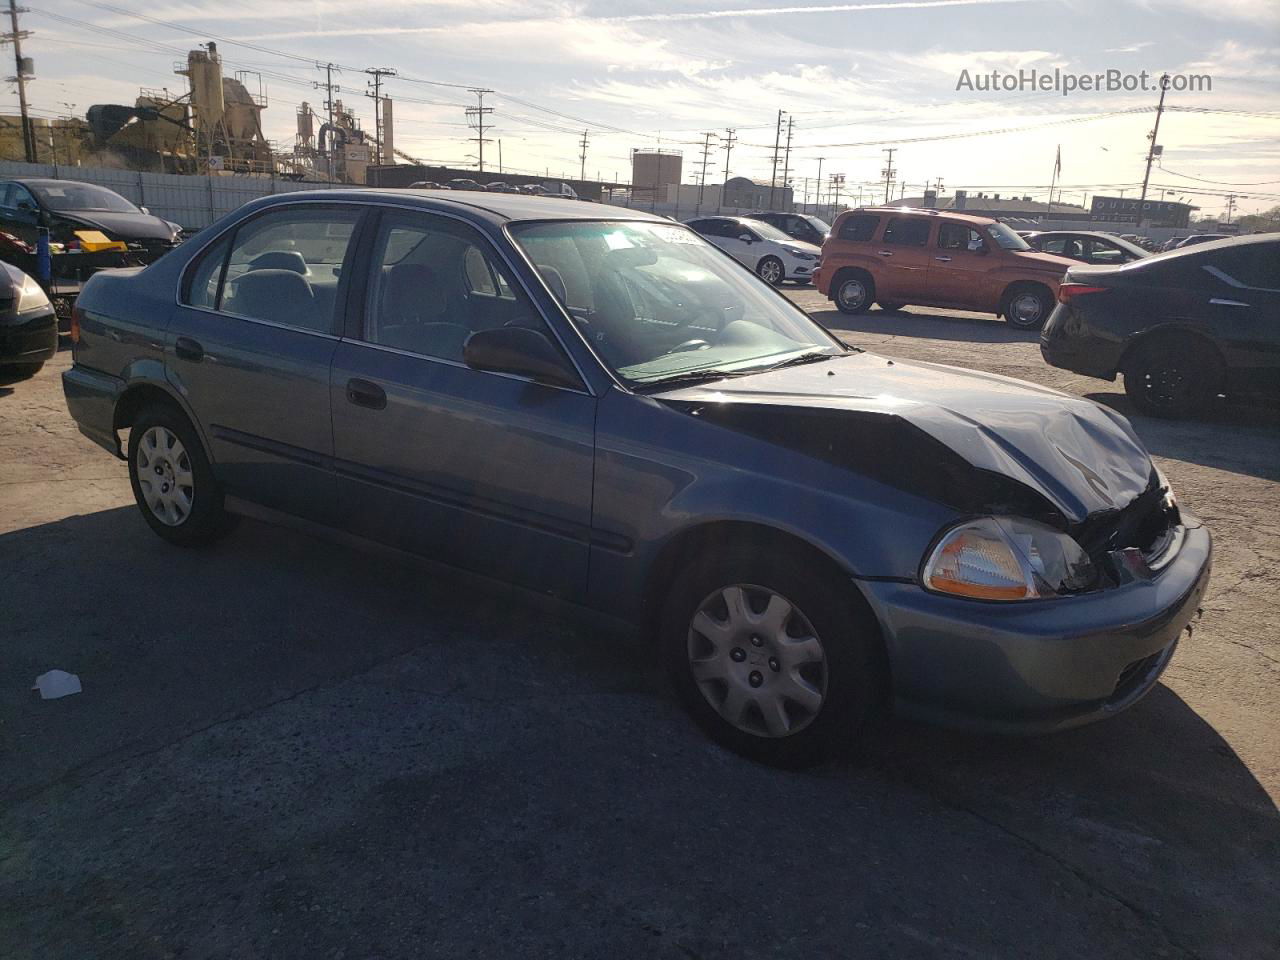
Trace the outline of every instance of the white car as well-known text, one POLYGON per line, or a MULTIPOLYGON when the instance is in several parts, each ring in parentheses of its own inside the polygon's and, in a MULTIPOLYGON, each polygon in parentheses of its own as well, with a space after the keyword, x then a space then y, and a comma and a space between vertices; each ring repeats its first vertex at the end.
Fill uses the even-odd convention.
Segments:
POLYGON ((819 261, 820 248, 812 244, 796 240, 766 222, 747 218, 718 216, 698 218, 686 221, 686 225, 751 269, 768 282, 777 286, 787 279, 808 284, 819 261))

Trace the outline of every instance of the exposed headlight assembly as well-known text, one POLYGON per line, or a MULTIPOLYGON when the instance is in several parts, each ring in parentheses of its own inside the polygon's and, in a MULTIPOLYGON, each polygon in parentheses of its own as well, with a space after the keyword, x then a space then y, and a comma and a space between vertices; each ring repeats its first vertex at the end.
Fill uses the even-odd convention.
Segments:
POLYGON ((985 517, 963 522, 945 531, 926 559, 923 568, 923 586, 932 591, 981 600, 1012 601, 1053 597, 1086 589, 1095 582, 1096 572, 1090 558, 1073 538, 1044 524, 1015 517, 985 517))

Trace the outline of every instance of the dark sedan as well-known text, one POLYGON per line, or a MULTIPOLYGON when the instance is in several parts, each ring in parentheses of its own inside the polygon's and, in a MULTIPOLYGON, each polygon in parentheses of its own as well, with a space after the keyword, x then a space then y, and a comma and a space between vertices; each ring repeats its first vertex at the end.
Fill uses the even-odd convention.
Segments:
POLYGON ((1222 240, 1156 256, 1120 267, 1071 267, 1058 291, 1059 304, 1041 333, 1042 356, 1052 365, 1108 380, 1123 374, 1126 393, 1140 412, 1155 416, 1184 417, 1199 411, 1214 397, 1223 393, 1236 397, 1280 394, 1280 235, 1272 234, 1222 240))
POLYGON ((126 460, 141 516, 160 537, 182 546, 208 543, 227 531, 232 513, 306 525, 426 555, 604 612, 651 635, 687 710, 719 742, 762 761, 794 766, 847 750, 885 703, 911 714, 1010 730, 1053 730, 1104 718, 1134 703, 1155 684, 1200 604, 1210 571, 1210 534, 1180 506, 1124 418, 1089 401, 1000 377, 884 358, 847 347, 776 291, 682 225, 634 211, 529 197, 339 190, 260 199, 222 220, 181 250, 139 273, 93 276, 77 302, 74 365, 63 377, 68 406, 83 433, 126 460))
POLYGON ((51 241, 75 246, 76 231, 87 230, 99 231, 109 239, 125 242, 138 261, 150 262, 180 243, 182 229, 179 225, 152 215, 111 190, 92 184, 69 180, 23 179, 0 181, 0 229, 13 234, 30 244, 35 244, 38 227, 48 227, 51 241))
POLYGON ((33 377, 56 352, 58 345, 57 316, 48 296, 34 279, 15 266, 0 261, 0 381, 8 382, 33 377))
POLYGON ((829 235, 831 229, 830 224, 813 215, 776 212, 761 212, 746 214, 747 218, 771 224, 791 238, 821 247, 829 235))
POLYGON ((1045 231, 1030 234, 1025 239, 1033 249, 1094 265, 1117 265, 1148 257, 1150 253, 1137 244, 1125 239, 1098 232, 1082 231, 1045 231))

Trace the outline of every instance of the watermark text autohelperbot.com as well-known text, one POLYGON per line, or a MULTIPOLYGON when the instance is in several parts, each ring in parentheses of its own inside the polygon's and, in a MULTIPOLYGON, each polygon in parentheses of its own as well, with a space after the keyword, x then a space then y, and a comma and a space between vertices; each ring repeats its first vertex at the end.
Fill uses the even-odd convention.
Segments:
POLYGON ((1076 92, 1128 93, 1158 91, 1163 77, 1167 77, 1166 89, 1172 92, 1212 92, 1212 77, 1207 74, 1156 74, 1148 71, 1130 72, 1114 69, 1096 73, 1074 73, 1060 70, 1046 71, 1025 68, 1014 71, 997 70, 978 72, 961 69, 955 90, 983 93, 1024 92, 1060 92, 1064 97, 1076 92))

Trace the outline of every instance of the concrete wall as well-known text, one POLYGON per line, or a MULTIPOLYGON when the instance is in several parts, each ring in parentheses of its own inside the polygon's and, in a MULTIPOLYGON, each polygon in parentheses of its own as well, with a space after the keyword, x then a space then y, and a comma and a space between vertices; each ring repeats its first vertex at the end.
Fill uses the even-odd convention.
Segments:
POLYGON ((45 178, 74 180, 96 184, 113 190, 139 206, 146 206, 153 215, 178 223, 188 230, 200 229, 245 203, 263 196, 287 192, 349 186, 344 184, 306 183, 262 177, 234 176, 191 176, 142 172, 130 170, 0 161, 0 178, 45 178))

